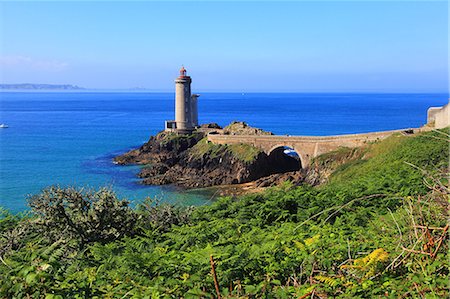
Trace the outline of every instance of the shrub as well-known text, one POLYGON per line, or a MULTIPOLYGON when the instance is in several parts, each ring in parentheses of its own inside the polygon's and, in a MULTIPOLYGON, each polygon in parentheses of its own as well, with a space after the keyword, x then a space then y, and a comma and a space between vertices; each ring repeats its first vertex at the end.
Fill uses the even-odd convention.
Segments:
POLYGON ((150 229, 154 229, 160 232, 165 232, 169 231, 172 225, 178 225, 189 224, 191 219, 191 215, 194 210, 194 206, 183 207, 159 202, 161 201, 149 198, 146 198, 143 203, 137 206, 137 210, 139 214, 139 223, 141 228, 150 229))
POLYGON ((132 235, 135 231, 136 215, 129 206, 129 202, 125 200, 119 200, 116 196, 114 192, 106 188, 102 188, 96 191, 72 188, 61 188, 56 186, 52 186, 43 190, 40 194, 29 197, 28 201, 33 213, 37 216, 37 224, 41 225, 45 234, 55 240, 62 238, 76 239, 80 241, 81 247, 85 244, 95 242, 109 242, 120 238, 126 235, 132 235))

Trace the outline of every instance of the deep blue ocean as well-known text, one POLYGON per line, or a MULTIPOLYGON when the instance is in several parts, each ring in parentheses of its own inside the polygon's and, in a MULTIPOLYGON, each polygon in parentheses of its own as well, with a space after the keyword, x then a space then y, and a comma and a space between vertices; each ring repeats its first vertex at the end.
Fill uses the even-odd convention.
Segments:
MULTIPOLYGON (((9 128, 0 130, 0 206, 15 212, 26 210, 26 195, 38 193, 42 188, 50 185, 99 187, 106 186, 113 188, 120 196, 136 202, 148 196, 175 203, 200 205, 210 201, 209 195, 196 192, 183 192, 172 187, 141 186, 135 176, 139 170, 139 166, 117 166, 112 163, 112 157, 144 143, 151 136, 163 129, 165 120, 174 119, 174 93, 118 92, 0 92, 0 123, 8 124, 9 128)), ((415 127, 425 124, 427 109, 431 106, 442 106, 448 102, 448 94, 355 94, 258 93, 203 93, 199 99, 199 119, 201 123, 215 122, 223 126, 234 120, 245 121, 251 125, 279 134, 300 135, 327 135, 365 132, 415 127)))

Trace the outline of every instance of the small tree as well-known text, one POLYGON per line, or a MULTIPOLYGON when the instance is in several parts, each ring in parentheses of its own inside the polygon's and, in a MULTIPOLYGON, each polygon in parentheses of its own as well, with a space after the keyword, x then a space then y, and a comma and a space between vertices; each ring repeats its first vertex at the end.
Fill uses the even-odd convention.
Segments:
POLYGON ((102 188, 98 190, 93 190, 77 189, 72 187, 66 188, 61 188, 57 186, 53 186, 43 190, 40 194, 29 197, 28 201, 33 213, 37 216, 37 223, 42 226, 42 232, 46 234, 53 239, 75 239, 79 241, 81 247, 88 243, 97 242, 106 243, 120 238, 126 235, 130 235, 134 234, 137 216, 129 206, 129 201, 118 199, 115 193, 107 188, 102 188))

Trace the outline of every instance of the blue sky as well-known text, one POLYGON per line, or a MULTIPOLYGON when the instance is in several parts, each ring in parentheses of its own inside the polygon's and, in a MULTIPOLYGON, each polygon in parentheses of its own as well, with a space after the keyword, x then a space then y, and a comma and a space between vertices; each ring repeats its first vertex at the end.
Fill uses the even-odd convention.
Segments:
POLYGON ((113 89, 140 87, 163 91, 171 91, 180 66, 184 64, 193 79, 193 89, 200 91, 317 91, 448 92, 448 1, 335 1, 245 2, 237 1, 169 2, 143 1, 127 2, 108 1, 94 2, 0 2, 0 82, 5 83, 68 83, 90 88, 104 88, 113 89))

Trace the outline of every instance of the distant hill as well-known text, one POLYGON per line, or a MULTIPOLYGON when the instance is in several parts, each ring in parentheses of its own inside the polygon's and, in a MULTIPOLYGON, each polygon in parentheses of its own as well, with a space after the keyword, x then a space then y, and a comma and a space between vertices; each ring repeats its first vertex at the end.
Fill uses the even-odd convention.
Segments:
POLYGON ((75 85, 63 84, 65 85, 49 84, 39 84, 24 83, 20 84, 0 84, 0 90, 83 90, 84 88, 75 85))

